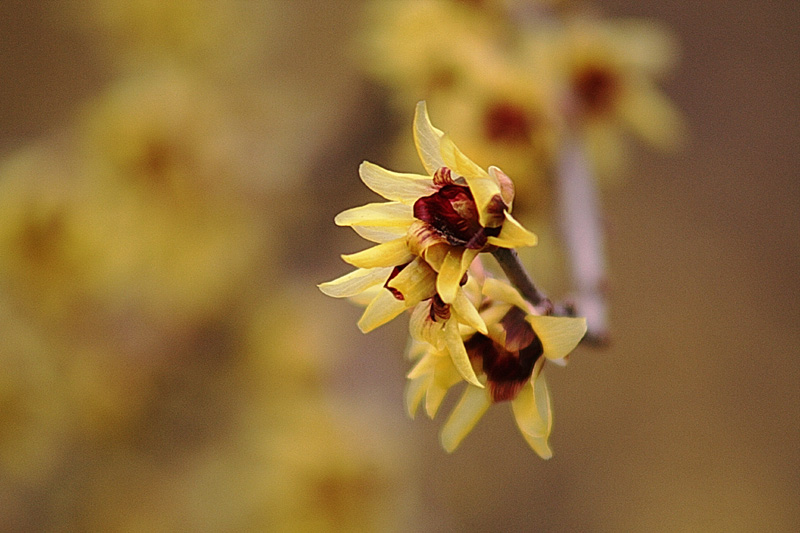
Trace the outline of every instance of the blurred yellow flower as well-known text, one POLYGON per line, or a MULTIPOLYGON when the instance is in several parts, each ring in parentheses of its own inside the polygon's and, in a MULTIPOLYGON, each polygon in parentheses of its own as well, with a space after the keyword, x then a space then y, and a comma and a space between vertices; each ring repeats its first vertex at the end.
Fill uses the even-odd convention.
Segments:
POLYGON ((681 114, 656 86, 656 81, 673 68, 677 55, 677 46, 674 36, 661 25, 645 20, 612 20, 583 17, 567 18, 561 27, 532 36, 529 47, 542 49, 540 56, 546 63, 543 67, 564 89, 566 119, 574 126, 582 137, 597 172, 604 178, 612 177, 624 165, 626 149, 624 134, 629 131, 656 148, 672 148, 682 141, 685 127, 681 114))

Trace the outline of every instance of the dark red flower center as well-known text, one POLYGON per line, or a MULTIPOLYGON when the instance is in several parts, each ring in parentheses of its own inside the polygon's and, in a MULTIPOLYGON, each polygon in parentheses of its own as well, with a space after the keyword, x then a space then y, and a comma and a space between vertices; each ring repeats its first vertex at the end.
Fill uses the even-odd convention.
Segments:
POLYGON ((438 233, 445 238, 450 245, 457 246, 463 246, 470 249, 481 249, 486 246, 487 236, 499 234, 500 228, 487 229, 480 226, 478 210, 470 190, 467 186, 452 183, 441 186, 438 191, 428 196, 419 198, 415 203, 413 209, 414 217, 427 223, 438 233))
POLYGON ((519 106, 505 102, 501 102, 491 105, 487 110, 483 118, 485 137, 494 142, 503 142, 511 144, 519 144, 528 142, 531 136, 532 122, 526 110, 519 106))
POLYGON ((477 333, 464 343, 471 360, 486 374, 489 391, 494 402, 513 400, 524 385, 530 380, 535 363, 543 353, 543 346, 533 330, 524 319, 524 312, 514 307, 502 321, 507 333, 505 347, 485 335, 477 333))
POLYGON ((587 66, 578 72, 573 79, 573 88, 585 112, 591 114, 602 114, 612 108, 618 91, 619 84, 616 76, 608 69, 596 66, 587 66))

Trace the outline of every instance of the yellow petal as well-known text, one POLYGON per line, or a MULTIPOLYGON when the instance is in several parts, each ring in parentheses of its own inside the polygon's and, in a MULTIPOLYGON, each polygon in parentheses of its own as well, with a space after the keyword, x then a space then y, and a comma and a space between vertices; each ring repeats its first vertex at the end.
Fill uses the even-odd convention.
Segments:
POLYGON ((538 240, 536 235, 523 227, 517 220, 512 217, 510 213, 506 212, 502 228, 497 237, 488 236, 487 243, 504 248, 515 248, 527 246, 535 246, 538 240))
POLYGON ((356 233, 367 240, 377 243, 381 243, 396 239, 406 235, 407 231, 408 231, 406 225, 392 226, 382 226, 378 227, 370 226, 355 225, 351 227, 356 233))
POLYGON ((515 190, 513 182, 502 170, 495 166, 489 166, 488 171, 489 175, 497 182, 500 188, 502 200, 506 205, 509 213, 512 209, 513 202, 515 195, 515 190))
POLYGON ((372 190, 387 199, 412 205, 420 197, 427 196, 435 192, 431 177, 414 174, 392 172, 374 164, 365 161, 361 164, 359 171, 362 181, 372 190))
POLYGON ((543 373, 539 373, 537 377, 524 387, 512 402, 512 408, 517 425, 525 439, 534 451, 544 459, 552 458, 552 451, 549 446, 548 440, 552 427, 552 413, 549 394, 543 373))
POLYGON ((441 431, 440 440, 443 447, 447 452, 453 452, 468 433, 472 430, 491 404, 491 400, 487 391, 473 386, 468 386, 441 431))
POLYGON ((425 405, 426 413, 429 418, 433 419, 438 411, 445 396, 449 389, 449 387, 440 386, 437 382, 436 376, 435 376, 432 384, 428 390, 425 399, 425 405))
POLYGON ((359 321, 357 326, 364 334, 390 321, 404 311, 406 307, 403 301, 397 299, 387 290, 381 290, 368 306, 359 321))
POLYGON ((471 363, 459 331, 458 325, 457 321, 452 319, 446 321, 444 328, 444 333, 445 343, 454 365, 459 374, 469 383, 481 388, 483 387, 476 375, 471 363))
POLYGON ((569 354, 578 344, 586 332, 587 326, 585 318, 560 317, 547 316, 527 315, 526 318, 541 341, 544 351, 544 356, 549 359, 561 359, 569 354))
POLYGON ((318 288, 326 295, 339 298, 346 297, 351 297, 362 292, 366 289, 377 284, 386 282, 392 270, 392 267, 381 267, 383 268, 365 269, 358 269, 331 281, 319 284, 318 288))
POLYGON ((446 303, 451 303, 454 299, 463 275, 461 268, 461 251, 452 248, 448 250, 437 276, 436 285, 437 292, 442 300, 446 303))
POLYGON ((411 379, 407 382, 404 396, 407 412, 410 418, 414 418, 419 405, 424 397, 426 396, 426 391, 433 378, 426 376, 422 378, 411 379))
POLYGON ((439 168, 446 166, 441 156, 440 143, 443 133, 431 124, 425 101, 421 101, 417 104, 414 122, 414 139, 416 148, 425 170, 432 176, 439 168))
POLYGON ((484 321, 473 304, 466 295, 463 290, 458 290, 455 298, 451 306, 451 310, 455 313, 458 321, 463 324, 467 324, 483 334, 487 336, 488 332, 484 321))
POLYGON ((370 268, 394 266, 405 264, 412 260, 413 256, 407 247, 405 237, 382 243, 362 251, 351 254, 345 254, 341 256, 343 260, 352 265, 361 268, 370 268))
POLYGON ((465 179, 469 183, 470 179, 483 179, 495 184, 497 193, 500 194, 499 184, 482 168, 465 155, 461 151, 447 134, 443 134, 440 140, 440 151, 445 164, 448 167, 454 172, 465 179))
POLYGON ((432 345, 438 349, 445 349, 443 329, 446 321, 441 320, 435 321, 430 318, 430 314, 431 302, 422 302, 416 306, 412 313, 409 323, 409 330, 411 337, 415 340, 425 342, 432 345))
POLYGON ((527 312, 530 312, 530 306, 519 293, 516 289, 509 284, 500 280, 493 278, 487 278, 484 283, 482 290, 483 294, 493 299, 512 304, 527 312))
POLYGON ((372 203, 346 210, 338 214, 334 220, 337 225, 342 226, 352 226, 356 225, 371 226, 409 226, 414 220, 412 207, 398 202, 387 202, 383 203, 372 203))
POLYGON ((388 284, 388 286, 397 290, 403 295, 406 306, 410 307, 424 300, 432 297, 435 293, 436 272, 421 258, 417 257, 394 277, 388 284))

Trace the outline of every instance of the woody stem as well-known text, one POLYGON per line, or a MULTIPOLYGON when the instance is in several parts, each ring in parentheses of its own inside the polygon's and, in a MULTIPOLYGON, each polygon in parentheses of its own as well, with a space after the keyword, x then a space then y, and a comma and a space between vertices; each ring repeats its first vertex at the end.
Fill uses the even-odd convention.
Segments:
POLYGON ((550 314, 554 311, 554 306, 547 296, 536 287, 531 277, 522 264, 515 249, 499 248, 492 253, 511 283, 519 290, 524 298, 536 307, 541 308, 545 314, 550 314))

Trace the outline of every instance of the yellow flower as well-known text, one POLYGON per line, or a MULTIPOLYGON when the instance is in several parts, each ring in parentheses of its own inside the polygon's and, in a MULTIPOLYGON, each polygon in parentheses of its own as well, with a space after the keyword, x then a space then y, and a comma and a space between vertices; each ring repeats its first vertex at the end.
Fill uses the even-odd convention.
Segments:
MULTIPOLYGON (((441 431, 442 446, 451 453, 471 430, 492 403, 510 401, 516 423, 526 441, 545 460, 553 454, 547 441, 553 424, 549 395, 542 369, 547 360, 563 363, 586 332, 586 321, 582 318, 542 316, 535 314, 533 307, 521 297, 513 287, 496 279, 487 278, 481 290, 486 299, 483 305, 482 317, 487 325, 488 333, 476 332, 466 334, 465 346, 470 360, 483 387, 469 384, 441 431)), ((427 415, 433 417, 448 389, 458 382, 451 361, 434 345, 425 350, 417 348, 423 355, 408 376, 410 380, 406 392, 407 408, 412 417, 424 397, 427 415)))
POLYGON ((357 270, 318 286, 325 294, 335 297, 353 297, 369 291, 371 298, 359 323, 360 330, 367 332, 393 319, 404 311, 424 302, 430 317, 438 316, 443 324, 434 329, 451 349, 451 355, 467 380, 478 385, 460 341, 458 323, 468 324, 480 331, 485 329, 472 304, 461 291, 469 266, 479 253, 500 247, 511 248, 534 245, 537 237, 522 227, 510 214, 514 195, 512 181, 496 167, 490 167, 487 172, 467 158, 444 133, 432 126, 424 101, 417 105, 414 127, 415 143, 427 175, 396 173, 367 162, 360 166, 360 178, 371 189, 390 201, 370 204, 341 212, 335 219, 337 224, 351 227, 365 238, 379 244, 360 252, 341 256, 357 270))

